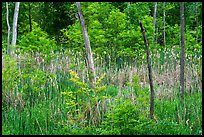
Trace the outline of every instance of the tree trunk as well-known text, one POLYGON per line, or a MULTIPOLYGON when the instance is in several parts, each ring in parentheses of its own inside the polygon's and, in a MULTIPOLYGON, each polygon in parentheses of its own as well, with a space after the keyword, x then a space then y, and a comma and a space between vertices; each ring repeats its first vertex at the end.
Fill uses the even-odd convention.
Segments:
POLYGON ((11 55, 10 54, 10 30, 9 17, 8 3, 7 1, 6 3, 7 15, 6 13, 7 17, 6 16, 7 20, 8 32, 8 37, 7 44, 8 42, 7 49, 7 54, 11 55))
POLYGON ((16 45, 17 35, 17 22, 18 18, 19 8, 20 2, 15 2, 15 7, 13 21, 13 25, 12 40, 11 55, 15 54, 14 53, 14 49, 16 45))
POLYGON ((153 83, 152 76, 151 63, 149 49, 148 42, 146 36, 145 30, 143 26, 141 21, 140 20, 140 25, 144 40, 145 45, 146 47, 147 61, 149 74, 150 88, 151 92, 150 97, 150 118, 153 119, 154 109, 154 94, 153 83))
MULTIPOLYGON (((200 40, 202 44, 202 26, 201 28, 201 37, 200 40)), ((201 22, 201 27, 202 25, 202 20, 201 22)))
POLYGON ((184 99, 184 72, 185 60, 185 56, 184 41, 184 2, 181 2, 180 9, 181 26, 181 50, 180 65, 180 90, 181 98, 184 99))
POLYGON ((153 35, 153 45, 155 42, 155 34, 156 20, 156 14, 157 6, 157 2, 154 2, 154 9, 153 22, 153 32, 154 30, 153 35))
POLYGON ((29 10, 29 21, 30 29, 30 33, 32 31, 32 27, 31 16, 31 11, 30 2, 28 2, 29 10))
POLYGON ((196 2, 196 43, 198 43, 198 2, 196 2))
POLYGON ((163 12, 164 19, 163 17, 164 26, 163 39, 164 37, 163 41, 164 39, 164 47, 166 45, 165 32, 165 15, 166 17, 165 12, 165 1, 163 6, 164 8, 164 14, 163 12))
POLYGON ((83 38, 84 38, 85 46, 87 52, 88 60, 88 68, 90 81, 90 85, 93 89, 94 87, 94 82, 96 82, 95 72, 94 63, 93 59, 92 54, 90 43, 87 31, 85 25, 84 19, 82 14, 81 5, 80 7, 80 2, 76 2, 77 7, 79 16, 79 20, 82 28, 83 38))
POLYGON ((130 7, 130 3, 129 1, 127 6, 128 18, 129 22, 130 20, 130 15, 129 17, 130 13, 130 9, 129 11, 130 7))

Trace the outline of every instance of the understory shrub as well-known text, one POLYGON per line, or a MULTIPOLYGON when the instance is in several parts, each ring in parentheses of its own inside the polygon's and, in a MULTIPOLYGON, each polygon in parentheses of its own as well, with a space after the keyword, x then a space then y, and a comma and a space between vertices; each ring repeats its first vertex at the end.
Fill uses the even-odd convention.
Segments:
POLYGON ((53 59, 54 54, 50 54, 56 51, 56 48, 55 39, 51 38, 49 38, 49 35, 40 28, 36 22, 33 22, 33 30, 25 35, 21 36, 19 40, 19 44, 17 46, 17 54, 24 53, 24 52, 33 54, 34 55, 38 53, 42 57, 47 60, 51 60, 52 57, 53 59))
POLYGON ((106 117, 103 123, 102 122, 102 126, 103 132, 102 130, 101 134, 111 134, 130 135, 134 135, 149 134, 150 132, 151 125, 153 124, 153 121, 143 115, 141 115, 140 111, 134 103, 130 100, 126 100, 122 103, 115 105, 111 111, 105 115, 106 117))

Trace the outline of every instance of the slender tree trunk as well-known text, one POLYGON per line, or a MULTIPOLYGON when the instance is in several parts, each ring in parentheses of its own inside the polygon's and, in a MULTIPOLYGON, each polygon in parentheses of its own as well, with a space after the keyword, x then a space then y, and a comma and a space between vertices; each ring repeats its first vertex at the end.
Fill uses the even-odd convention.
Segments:
POLYGON ((30 33, 32 31, 32 27, 31 16, 31 11, 30 2, 28 2, 29 10, 29 19, 30 29, 30 33))
POLYGON ((130 18, 129 13, 130 15, 130 9, 129 11, 130 7, 130 2, 128 2, 127 8, 128 12, 127 10, 128 14, 128 21, 130 18))
POLYGON ((10 54, 10 30, 9 17, 8 3, 7 1, 6 3, 7 15, 6 13, 7 17, 6 15, 7 20, 8 32, 8 37, 7 44, 8 42, 7 49, 7 54, 11 55, 10 54))
POLYGON ((165 2, 163 3, 164 11, 163 15, 164 17, 163 16, 164 28, 163 37, 164 39, 164 47, 166 44, 165 31, 165 15, 166 17, 165 12, 165 2))
POLYGON ((87 50, 88 62, 88 68, 90 80, 90 85, 93 89, 94 87, 94 82, 96 82, 95 72, 94 63, 93 59, 92 54, 90 43, 87 31, 85 25, 84 19, 82 14, 81 5, 80 7, 80 2, 76 2, 77 7, 79 16, 79 20, 82 28, 83 36, 85 44, 86 52, 87 50))
POLYGON ((154 9, 153 22, 153 32, 154 30, 153 35, 153 45, 155 42, 155 34, 156 20, 156 16, 157 6, 157 2, 154 2, 154 9))
MULTIPOLYGON (((202 26, 201 28, 201 39, 200 40, 202 44, 202 26)), ((201 22, 201 27, 202 25, 202 20, 201 22)))
POLYGON ((198 2, 196 2, 196 43, 198 43, 198 2))
POLYGON ((184 99, 184 72, 185 60, 185 56, 184 41, 184 24, 185 26, 184 21, 184 2, 181 2, 180 9, 181 26, 181 50, 180 65, 180 90, 181 98, 184 99))
POLYGON ((20 2, 15 2, 15 7, 13 21, 13 25, 12 40, 11 55, 15 54, 14 53, 14 49, 16 45, 17 35, 17 23, 19 10, 20 2))
MULTIPOLYGON (((155 40, 155 44, 157 44, 157 41, 158 39, 156 35, 155 40)), ((156 27, 156 34, 158 34, 158 27, 156 27)))
POLYGON ((140 20, 140 25, 144 40, 144 41, 146 48, 147 60, 149 75, 150 88, 151 92, 150 97, 150 118, 153 119, 154 109, 154 92, 153 85, 152 74, 151 63, 149 49, 148 42, 146 36, 145 30, 143 26, 141 21, 140 20))

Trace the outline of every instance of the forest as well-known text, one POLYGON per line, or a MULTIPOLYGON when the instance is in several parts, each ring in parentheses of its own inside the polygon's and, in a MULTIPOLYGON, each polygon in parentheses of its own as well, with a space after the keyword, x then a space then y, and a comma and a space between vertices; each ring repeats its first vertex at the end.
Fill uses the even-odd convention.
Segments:
POLYGON ((202 135, 202 2, 2 2, 2 135, 8 135, 202 135))

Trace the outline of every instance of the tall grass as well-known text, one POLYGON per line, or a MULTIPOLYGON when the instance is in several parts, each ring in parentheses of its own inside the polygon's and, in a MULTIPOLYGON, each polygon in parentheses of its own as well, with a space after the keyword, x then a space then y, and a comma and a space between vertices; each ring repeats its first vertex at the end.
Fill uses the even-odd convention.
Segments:
MULTIPOLYGON (((67 108, 66 99, 62 93, 70 90, 74 91, 73 87, 73 83, 70 79, 70 75, 68 70, 73 70, 80 78, 82 82, 88 83, 88 74, 83 55, 79 53, 75 53, 71 51, 66 52, 52 53, 52 60, 45 60, 39 56, 31 57, 28 54, 20 55, 12 61, 3 55, 3 93, 2 128, 3 134, 17 134, 21 135, 28 134, 89 134, 94 129, 81 130, 80 124, 70 125, 69 113, 69 108, 67 108), (14 72, 19 75, 15 79, 11 76, 14 72), (10 83, 9 87, 5 85, 7 78, 11 78, 11 82, 7 81, 7 85, 10 83), (13 68, 8 67, 8 65, 16 66, 15 72, 13 68)), ((179 60, 179 55, 173 48, 169 50, 154 51, 151 56, 153 73, 153 80, 156 94, 155 111, 155 118, 159 121, 168 119, 183 125, 186 134, 201 134, 201 103, 202 99, 200 98, 202 89, 201 83, 202 79, 201 68, 201 64, 202 58, 187 58, 185 69, 186 97, 185 102, 182 106, 179 101, 179 77, 180 73, 179 60)), ((111 98, 105 100, 101 105, 101 111, 111 111, 111 105, 114 105, 116 99, 120 98, 123 100, 130 99, 133 101, 138 100, 134 90, 134 77, 135 75, 139 76, 139 85, 142 89, 149 88, 148 72, 145 58, 140 62, 130 59, 125 61, 121 59, 119 63, 115 58, 110 55, 103 57, 99 55, 94 55, 96 73, 98 77, 106 73, 106 77, 101 83, 106 86, 106 95, 110 96, 111 98)), ((94 133, 100 134, 101 132, 95 127, 94 133)), ((105 121, 105 116, 101 116, 101 120, 105 121)), ((166 134, 164 133, 160 132, 160 134, 166 134)))

